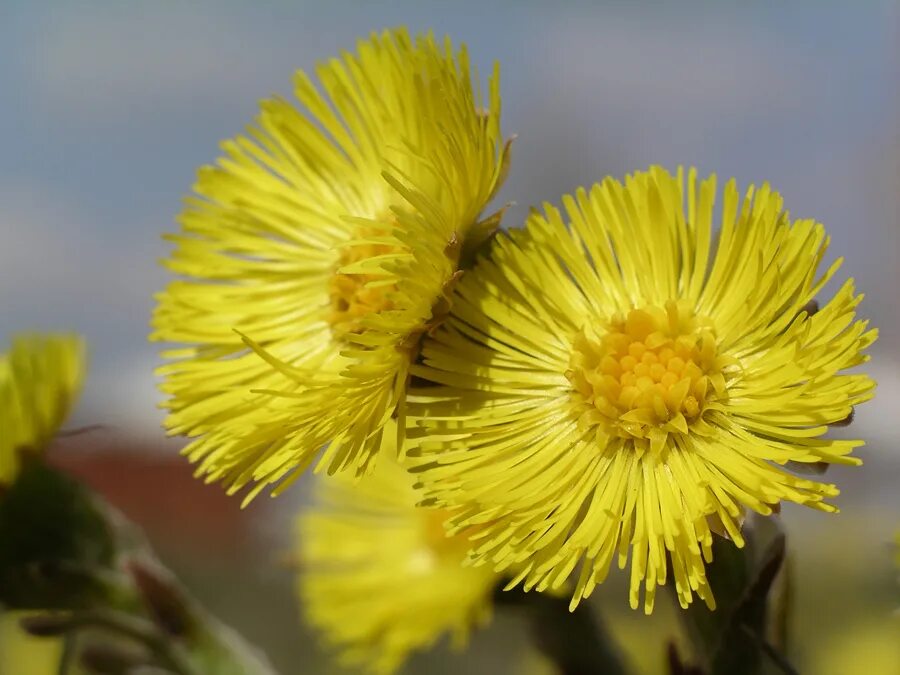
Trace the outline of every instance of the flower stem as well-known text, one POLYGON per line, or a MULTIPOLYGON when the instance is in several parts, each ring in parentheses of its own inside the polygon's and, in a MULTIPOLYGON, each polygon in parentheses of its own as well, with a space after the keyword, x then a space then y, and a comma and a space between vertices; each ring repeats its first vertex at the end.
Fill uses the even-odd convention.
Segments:
POLYGON ((0 501, 0 606, 43 612, 21 620, 24 629, 33 635, 63 639, 66 646, 59 673, 66 673, 75 662, 82 666, 86 655, 99 663, 136 661, 140 667, 160 667, 180 675, 276 675, 263 655, 200 606, 157 559, 138 529, 116 510, 68 476, 48 466, 35 463, 26 466, 0 501))
POLYGON ((592 609, 589 603, 583 602, 573 611, 569 610, 568 599, 545 593, 531 592, 526 593, 518 589, 502 591, 502 583, 494 595, 498 606, 522 606, 528 615, 534 645, 556 666, 560 675, 625 675, 626 671, 619 650, 609 636, 600 618, 592 609))

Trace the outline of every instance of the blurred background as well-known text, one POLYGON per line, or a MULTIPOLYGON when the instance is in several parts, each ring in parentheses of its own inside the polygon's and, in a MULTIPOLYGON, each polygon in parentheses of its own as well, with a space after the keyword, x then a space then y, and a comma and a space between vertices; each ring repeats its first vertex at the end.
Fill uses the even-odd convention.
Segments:
MULTIPOLYGON (((793 659, 804 673, 849 673, 839 663, 866 664, 879 673, 875 658, 900 658, 894 609, 900 605, 890 543, 900 524, 900 310, 900 93, 900 4, 889 2, 729 6, 697 1, 672 8, 653 3, 408 2, 2 3, 0 19, 0 338, 22 329, 75 330, 87 336, 92 354, 91 374, 72 427, 97 423, 104 428, 57 443, 53 460, 77 472, 144 526, 163 557, 209 607, 267 650, 284 673, 339 673, 298 620, 289 551, 294 515, 307 498, 304 485, 275 501, 259 499, 248 509, 193 480, 174 440, 164 439, 153 373, 157 349, 146 342, 153 295, 167 280, 156 261, 168 251, 163 241, 199 166, 215 159, 220 141, 242 130, 256 112, 259 98, 290 93, 291 73, 347 49, 371 31, 405 23, 413 31, 431 29, 467 44, 482 74, 501 61, 505 134, 518 133, 511 173, 500 200, 515 202, 506 224, 520 224, 528 207, 598 180, 660 163, 671 168, 683 163, 746 183, 771 181, 794 215, 823 221, 832 236, 831 257, 840 255, 866 296, 861 312, 882 329, 870 367, 880 386, 876 400, 858 410, 850 434, 867 439, 863 467, 828 474, 842 487, 840 516, 829 516, 789 507, 783 511, 796 575, 793 659)), ((448 657, 443 650, 412 660, 409 673, 539 673, 542 665, 528 652, 526 635, 515 617, 501 613, 465 654, 448 657)), ((661 672, 664 641, 675 634, 671 611, 658 611, 650 620, 628 609, 619 575, 594 600, 643 672, 661 672)))

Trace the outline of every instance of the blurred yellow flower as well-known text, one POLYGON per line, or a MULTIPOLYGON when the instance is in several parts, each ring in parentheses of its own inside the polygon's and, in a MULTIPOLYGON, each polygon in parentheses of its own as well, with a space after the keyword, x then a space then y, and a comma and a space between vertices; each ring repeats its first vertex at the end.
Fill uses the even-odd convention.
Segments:
POLYGON ((842 629, 811 650, 811 666, 809 671, 818 675, 845 675, 853 673, 891 674, 900 673, 900 619, 895 616, 883 616, 879 620, 847 621, 842 625, 842 629))
POLYGON ((442 318, 467 234, 477 240, 498 221, 498 214, 479 221, 480 213, 502 183, 508 156, 500 134, 499 74, 495 69, 485 101, 478 80, 473 83, 467 51, 398 29, 358 42, 357 53, 328 61, 317 69, 321 92, 303 71, 293 81, 300 108, 281 98, 264 101, 255 125, 223 146, 225 157, 202 170, 180 221, 182 233, 169 237, 177 246, 165 266, 185 278, 173 281, 158 298, 151 339, 188 345, 163 353, 172 362, 160 368, 169 432, 196 438, 184 451, 209 481, 222 481, 234 492, 256 482, 248 499, 268 485, 281 482, 276 493, 297 477, 327 445, 318 466, 364 474, 383 444, 392 452, 403 442, 406 383, 421 335, 442 318), (401 421, 393 438, 386 438, 385 423, 393 417, 401 421))
POLYGON ((838 494, 836 486, 792 475, 785 463, 860 463, 849 453, 863 442, 823 438, 829 424, 845 421, 854 406, 872 397, 874 384, 866 375, 841 372, 868 360, 862 353, 877 335, 854 317, 860 297, 849 279, 817 313, 810 304, 839 267, 839 260, 820 275, 816 271, 829 243, 822 225, 810 220, 791 221, 778 194, 765 185, 740 197, 733 180, 725 186, 718 239, 714 238, 715 175, 698 184, 695 170, 673 176, 656 166, 619 182, 611 179, 563 199, 567 217, 550 205, 530 216, 526 229, 499 238, 491 256, 460 282, 450 317, 423 346, 424 365, 413 367, 412 374, 440 385, 410 392, 410 418, 420 426, 419 452, 425 493, 441 508, 461 507, 450 528, 480 528, 471 559, 503 570, 523 565, 513 582, 538 591, 558 587, 582 561, 572 606, 604 580, 614 557, 623 568, 631 557, 630 606, 638 607, 643 585, 645 612, 652 612, 656 588, 672 574, 682 607, 696 594, 714 606, 704 573, 715 531, 726 535, 740 547, 743 508, 769 515, 782 500, 835 512, 825 500, 838 494))
POLYGON ((455 645, 463 645, 471 627, 486 622, 490 615, 492 589, 499 577, 486 567, 463 567, 469 543, 465 536, 446 537, 443 525, 447 513, 415 506, 419 497, 413 487, 413 477, 392 460, 380 462, 373 473, 358 481, 343 475, 318 479, 315 506, 298 520, 297 536, 301 567, 298 588, 308 621, 323 633, 325 641, 341 650, 344 663, 362 665, 375 672, 392 672, 399 667, 411 651, 429 647, 444 633, 451 633, 455 645))
POLYGON ((0 355, 0 486, 11 484, 18 475, 23 453, 37 453, 42 451, 59 429, 67 416, 82 385, 85 361, 83 340, 75 335, 50 335, 25 334, 14 337, 9 352, 0 355))
POLYGON ((0 612, 0 675, 55 675, 59 673, 63 647, 62 640, 55 638, 38 638, 30 636, 19 627, 19 620, 29 614, 24 612, 0 612))

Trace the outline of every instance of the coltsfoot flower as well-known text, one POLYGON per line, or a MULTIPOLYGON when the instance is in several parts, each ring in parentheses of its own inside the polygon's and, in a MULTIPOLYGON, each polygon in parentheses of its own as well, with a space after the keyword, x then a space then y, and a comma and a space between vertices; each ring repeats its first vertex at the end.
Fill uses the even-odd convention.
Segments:
POLYGON ((467 51, 436 43, 431 35, 412 39, 401 29, 359 41, 356 55, 347 53, 317 68, 319 87, 302 71, 293 80, 299 108, 280 98, 265 101, 253 127, 222 146, 226 155, 214 166, 204 167, 180 221, 182 232, 169 238, 177 245, 165 266, 180 276, 158 298, 151 339, 187 345, 163 353, 171 362, 160 368, 169 432, 195 438, 184 451, 209 481, 222 481, 233 492, 256 482, 249 496, 277 482, 282 490, 321 454, 318 466, 364 474, 383 445, 392 453, 403 440, 407 376, 422 334, 442 318, 461 256, 495 227, 500 215, 478 218, 502 182, 509 153, 500 136, 499 74, 495 69, 486 99, 471 75, 467 51), (386 438, 385 423, 399 419, 394 437, 386 438))
POLYGON ((380 461, 374 472, 357 482, 343 475, 320 477, 316 487, 316 504, 298 520, 297 537, 301 570, 297 581, 303 607, 310 623, 322 631, 326 642, 340 649, 345 663, 363 665, 377 672, 395 671, 413 650, 426 648, 448 631, 457 645, 463 644, 473 626, 484 623, 490 617, 492 588, 499 578, 487 567, 463 567, 469 543, 464 534, 448 538, 443 530, 447 512, 418 507, 413 477, 392 460, 380 461))
POLYGON ((792 220, 768 185, 740 196, 733 180, 725 186, 718 237, 714 236, 715 175, 699 183, 694 170, 674 176, 656 167, 618 182, 612 179, 563 198, 566 215, 549 205, 529 217, 526 229, 498 239, 491 254, 460 282, 451 315, 422 348, 424 361, 412 374, 438 384, 411 392, 410 415, 420 427, 418 470, 430 501, 444 508, 461 507, 450 528, 479 528, 471 560, 502 570, 522 564, 513 581, 540 591, 557 587, 583 562, 572 600, 573 606, 603 581, 614 558, 623 568, 631 557, 630 605, 638 606, 643 585, 645 611, 652 612, 655 590, 672 575, 683 607, 697 594, 714 607, 705 572, 715 531, 742 545, 741 523, 744 508, 770 515, 784 500, 836 512, 827 500, 839 494, 836 486, 795 475, 787 469, 800 463, 861 463, 849 453, 863 441, 827 439, 828 425, 846 420, 854 406, 872 397, 874 384, 865 374, 843 372, 868 360, 863 353, 877 335, 854 316, 860 299, 850 279, 816 312, 811 303, 840 266, 840 259, 821 274, 817 270, 829 242, 822 225, 812 220, 792 220))
POLYGON ((44 450, 65 420, 81 388, 84 375, 84 345, 82 339, 73 335, 54 335, 22 334, 13 338, 10 350, 0 356, 0 487, 10 485, 18 475, 24 453, 38 453, 44 450))

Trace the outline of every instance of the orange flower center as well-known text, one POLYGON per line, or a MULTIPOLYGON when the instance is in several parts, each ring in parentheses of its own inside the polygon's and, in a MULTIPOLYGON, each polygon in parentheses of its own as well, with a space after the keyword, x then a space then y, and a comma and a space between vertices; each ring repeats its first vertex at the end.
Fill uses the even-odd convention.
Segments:
POLYGON ((341 252, 337 269, 331 278, 329 284, 330 308, 328 319, 334 334, 338 338, 351 333, 363 333, 365 319, 368 315, 393 309, 394 305, 391 296, 396 289, 396 284, 390 281, 386 274, 370 273, 344 273, 339 271, 347 266, 375 257, 398 252, 399 247, 386 243, 362 243, 345 245, 341 252))
POLYGON ((599 330, 588 327, 577 336, 566 376, 582 400, 588 404, 584 420, 602 427, 606 435, 643 440, 648 439, 657 446, 671 433, 686 434, 714 402, 727 397, 725 369, 728 361, 718 355, 715 333, 709 320, 695 315, 686 304, 670 301, 662 308, 652 306, 630 310, 626 316, 616 315, 599 330))

